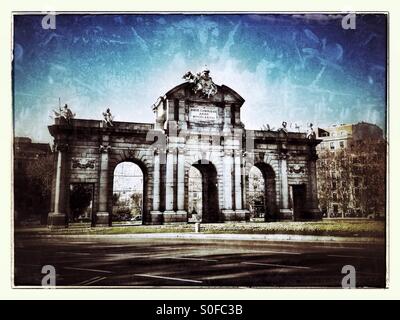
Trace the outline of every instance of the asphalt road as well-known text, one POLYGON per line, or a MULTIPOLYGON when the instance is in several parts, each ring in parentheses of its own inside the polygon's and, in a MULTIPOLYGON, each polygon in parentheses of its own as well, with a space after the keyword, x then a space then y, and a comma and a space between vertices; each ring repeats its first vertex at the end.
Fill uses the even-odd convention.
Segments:
POLYGON ((105 239, 94 238, 80 239, 16 238, 14 246, 15 251, 14 260, 15 267, 14 282, 15 286, 40 286, 43 275, 41 271, 44 265, 51 265, 56 268, 56 286, 84 286, 101 287, 106 286, 159 287, 301 287, 340 287, 344 276, 341 272, 344 265, 352 265, 356 269, 356 287, 385 287, 385 245, 364 243, 284 242, 228 240, 230 241, 187 239, 122 239, 112 237, 105 239))

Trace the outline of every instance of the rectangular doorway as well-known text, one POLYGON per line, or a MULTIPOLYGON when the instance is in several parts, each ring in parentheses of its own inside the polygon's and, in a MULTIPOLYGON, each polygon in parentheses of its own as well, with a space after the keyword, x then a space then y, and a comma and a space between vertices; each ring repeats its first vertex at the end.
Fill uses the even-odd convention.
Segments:
POLYGON ((70 202, 70 213, 69 218, 70 222, 91 222, 92 220, 93 199, 94 189, 94 184, 90 183, 72 183, 69 190, 70 192, 69 198, 70 202))
POLYGON ((292 185, 293 205, 293 217, 295 221, 305 219, 306 197, 306 188, 305 184, 301 184, 299 185, 292 185))

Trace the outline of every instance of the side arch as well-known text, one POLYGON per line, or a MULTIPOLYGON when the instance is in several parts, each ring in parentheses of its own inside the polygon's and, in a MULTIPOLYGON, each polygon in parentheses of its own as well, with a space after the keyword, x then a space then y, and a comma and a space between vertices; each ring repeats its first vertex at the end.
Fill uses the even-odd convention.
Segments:
POLYGON ((135 164, 141 169, 143 176, 143 204, 142 223, 145 224, 149 223, 151 221, 149 214, 152 208, 152 201, 153 195, 152 188, 153 186, 151 182, 153 178, 153 170, 154 172, 153 164, 150 160, 150 155, 146 153, 146 151, 138 149, 118 149, 112 151, 110 155, 109 165, 109 169, 108 171, 109 175, 108 196, 107 201, 108 205, 108 209, 111 214, 112 210, 112 198, 113 194, 114 174, 115 169, 118 164, 125 162, 130 162, 135 164))
POLYGON ((250 170, 254 167, 258 168, 261 172, 264 182, 263 189, 264 187, 264 209, 265 217, 264 215, 266 221, 274 221, 278 219, 279 215, 278 205, 279 201, 279 177, 275 169, 274 160, 271 156, 267 157, 261 157, 269 162, 263 161, 259 161, 262 159, 258 159, 254 164, 250 163, 246 164, 246 177, 245 182, 246 194, 249 194, 250 187, 250 183, 249 178, 250 170))

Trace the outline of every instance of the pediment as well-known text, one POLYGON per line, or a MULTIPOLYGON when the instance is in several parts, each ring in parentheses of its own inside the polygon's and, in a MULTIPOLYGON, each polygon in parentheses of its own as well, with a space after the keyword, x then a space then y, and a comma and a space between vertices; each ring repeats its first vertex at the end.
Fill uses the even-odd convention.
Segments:
POLYGON ((192 101, 208 103, 222 103, 235 104, 239 106, 242 106, 245 100, 235 91, 227 86, 223 85, 215 85, 218 91, 214 94, 209 96, 204 95, 202 92, 197 92, 194 90, 195 84, 187 82, 185 82, 173 88, 166 93, 166 97, 171 100, 175 99, 192 101))

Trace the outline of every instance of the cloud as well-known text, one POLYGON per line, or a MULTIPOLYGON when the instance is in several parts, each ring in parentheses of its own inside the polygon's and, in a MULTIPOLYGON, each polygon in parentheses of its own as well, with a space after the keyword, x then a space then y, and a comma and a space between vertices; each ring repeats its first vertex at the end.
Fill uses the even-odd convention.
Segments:
POLYGON ((87 18, 61 15, 56 33, 47 33, 34 25, 35 21, 20 15, 15 23, 14 104, 16 134, 30 136, 37 140, 52 141, 46 126, 52 109, 58 106, 58 97, 64 103, 68 103, 79 118, 101 119, 101 113, 109 106, 117 121, 154 122, 151 106, 159 96, 183 82, 182 75, 188 70, 199 72, 207 65, 215 82, 227 85, 243 96, 246 101, 242 109, 242 119, 247 128, 256 129, 267 123, 278 128, 282 121, 297 122, 332 123, 340 117, 341 122, 371 120, 384 125, 385 109, 385 46, 381 44, 385 39, 385 25, 370 23, 376 35, 365 46, 365 38, 357 38, 337 27, 337 20, 341 15, 282 15, 157 15, 91 16, 87 18), (318 29, 321 21, 326 25, 323 29, 318 29), (359 112, 359 105, 365 105, 363 112, 359 112))

